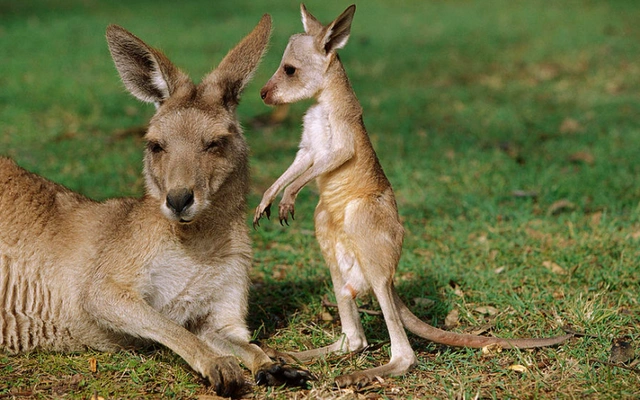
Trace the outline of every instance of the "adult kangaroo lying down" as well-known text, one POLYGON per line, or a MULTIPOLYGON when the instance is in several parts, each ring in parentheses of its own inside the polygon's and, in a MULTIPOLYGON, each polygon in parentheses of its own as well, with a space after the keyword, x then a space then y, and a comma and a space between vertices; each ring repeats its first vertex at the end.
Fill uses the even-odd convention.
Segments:
POLYGON ((266 14, 254 30, 226 55, 217 67, 196 86, 162 54, 119 26, 109 26, 106 34, 113 60, 127 89, 140 100, 156 103, 157 110, 148 127, 144 164, 147 193, 141 198, 112 199, 100 204, 26 171, 7 158, 0 158, 0 351, 15 353, 35 350, 76 351, 89 347, 110 352, 145 341, 159 342, 177 353, 196 371, 209 380, 219 394, 233 395, 246 384, 236 356, 252 371, 258 384, 303 383, 311 376, 307 372, 273 362, 258 346, 249 343, 250 335, 245 322, 249 281, 248 275, 252 254, 245 220, 248 179, 247 146, 236 117, 239 96, 260 61, 269 40, 272 19, 266 14))
POLYGON ((392 360, 386 365, 337 377, 338 386, 366 383, 377 376, 405 374, 417 361, 404 328, 419 336, 438 343, 454 346, 482 347, 494 343, 506 347, 526 348, 555 345, 567 339, 572 335, 538 339, 506 339, 460 334, 440 330, 418 319, 401 300, 394 287, 393 279, 401 254, 404 231, 399 218, 393 190, 380 165, 363 123, 362 110, 336 52, 348 41, 355 6, 349 7, 329 25, 322 25, 303 5, 301 11, 305 33, 293 35, 289 40, 278 69, 262 89, 261 96, 266 104, 286 104, 313 97, 317 102, 306 112, 300 145, 294 161, 265 193, 254 214, 254 228, 263 215, 269 216, 271 205, 280 191, 284 189, 278 212, 281 224, 294 215, 294 202, 299 191, 313 180, 317 180, 320 199, 315 212, 316 236, 326 262, 330 270, 342 326, 343 337, 330 346, 294 354, 301 361, 334 352, 360 351, 368 345, 354 299, 371 289, 380 304, 390 336, 392 360))

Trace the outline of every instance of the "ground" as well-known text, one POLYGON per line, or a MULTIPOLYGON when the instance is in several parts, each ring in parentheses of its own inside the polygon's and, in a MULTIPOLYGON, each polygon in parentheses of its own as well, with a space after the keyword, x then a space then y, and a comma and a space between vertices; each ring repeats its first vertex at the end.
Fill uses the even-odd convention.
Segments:
MULTIPOLYGON (((372 348, 360 354, 336 356, 306 365, 319 378, 306 389, 250 387, 245 398, 299 399, 470 398, 636 398, 640 384, 637 346, 639 342, 640 176, 640 46, 639 3, 633 0, 610 2, 575 0, 564 2, 488 0, 414 1, 389 2, 375 0, 358 2, 351 37, 340 55, 364 110, 364 119, 381 163, 394 188, 406 233, 403 255, 395 279, 400 295, 418 316, 432 324, 456 331, 511 337, 559 335, 568 329, 582 334, 556 347, 528 351, 451 349, 410 337, 420 363, 406 376, 382 379, 362 389, 335 389, 332 379, 339 374, 382 364, 389 359, 388 336, 374 298, 363 298, 363 321, 372 348)), ((107 50, 103 34, 108 23, 120 24, 162 51, 198 80, 267 12, 273 15, 274 30, 270 49, 238 109, 252 153, 251 209, 257 205, 264 190, 284 171, 294 157, 306 103, 292 106, 272 119, 258 92, 276 67, 289 35, 301 31, 298 3, 280 1, 186 2, 139 1, 126 3, 71 0, 16 2, 0 1, 0 151, 21 165, 97 200, 115 196, 138 196, 143 193, 141 135, 154 109, 131 98, 123 89, 107 50)), ((282 350, 302 349, 329 343, 341 333, 328 274, 314 237, 312 216, 318 193, 313 185, 301 191, 290 228, 266 221, 253 233, 254 257, 249 325, 259 341, 282 350)), ((215 398, 211 389, 180 358, 164 348, 151 348, 112 353, 0 355, 0 398, 215 398)), ((322 22, 329 22, 349 5, 313 0, 305 4, 322 22)))

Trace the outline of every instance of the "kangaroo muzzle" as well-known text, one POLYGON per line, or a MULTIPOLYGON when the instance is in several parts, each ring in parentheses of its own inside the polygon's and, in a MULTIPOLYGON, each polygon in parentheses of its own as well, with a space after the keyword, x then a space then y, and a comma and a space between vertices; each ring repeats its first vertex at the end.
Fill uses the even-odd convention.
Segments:
POLYGON ((194 195, 193 190, 184 188, 179 189, 173 189, 168 192, 166 199, 166 204, 167 208, 173 212, 182 221, 186 219, 181 217, 187 213, 188 209, 194 204, 194 195))

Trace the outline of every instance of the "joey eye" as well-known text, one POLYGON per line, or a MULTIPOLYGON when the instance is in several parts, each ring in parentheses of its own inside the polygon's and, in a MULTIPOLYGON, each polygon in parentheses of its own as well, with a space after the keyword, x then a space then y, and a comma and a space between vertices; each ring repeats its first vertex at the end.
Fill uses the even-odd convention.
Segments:
POLYGON ((165 151, 162 145, 158 142, 154 141, 151 141, 147 143, 147 148, 151 153, 156 154, 160 153, 165 151))
POLYGON ((284 71, 287 76, 292 76, 295 74, 296 70, 297 69, 293 66, 286 64, 288 65, 284 65, 284 71))

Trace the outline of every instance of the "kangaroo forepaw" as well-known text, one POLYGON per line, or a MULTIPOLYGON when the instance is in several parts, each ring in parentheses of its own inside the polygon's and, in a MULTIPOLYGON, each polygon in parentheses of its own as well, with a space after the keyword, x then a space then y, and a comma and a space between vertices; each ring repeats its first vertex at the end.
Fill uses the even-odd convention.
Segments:
POLYGON ((288 216, 290 215, 292 220, 294 220, 294 204, 290 203, 292 204, 286 203, 287 204, 280 203, 279 208, 279 216, 280 224, 282 225, 286 224, 288 227, 288 216))
POLYGON ((317 380, 309 371, 285 364, 279 363, 272 363, 264 366, 254 375, 257 385, 279 386, 284 384, 288 386, 295 386, 306 387, 308 381, 317 380))
POLYGON ((269 219, 270 219, 271 211, 271 203, 270 203, 265 206, 260 205, 256 209, 254 214, 253 223, 253 228, 255 229, 260 226, 259 221, 262 217, 264 215, 269 219))
POLYGON ((210 366, 205 376, 218 395, 225 397, 233 397, 239 395, 244 391, 246 383, 244 377, 243 372, 238 362, 234 357, 227 356, 216 358, 210 366))

